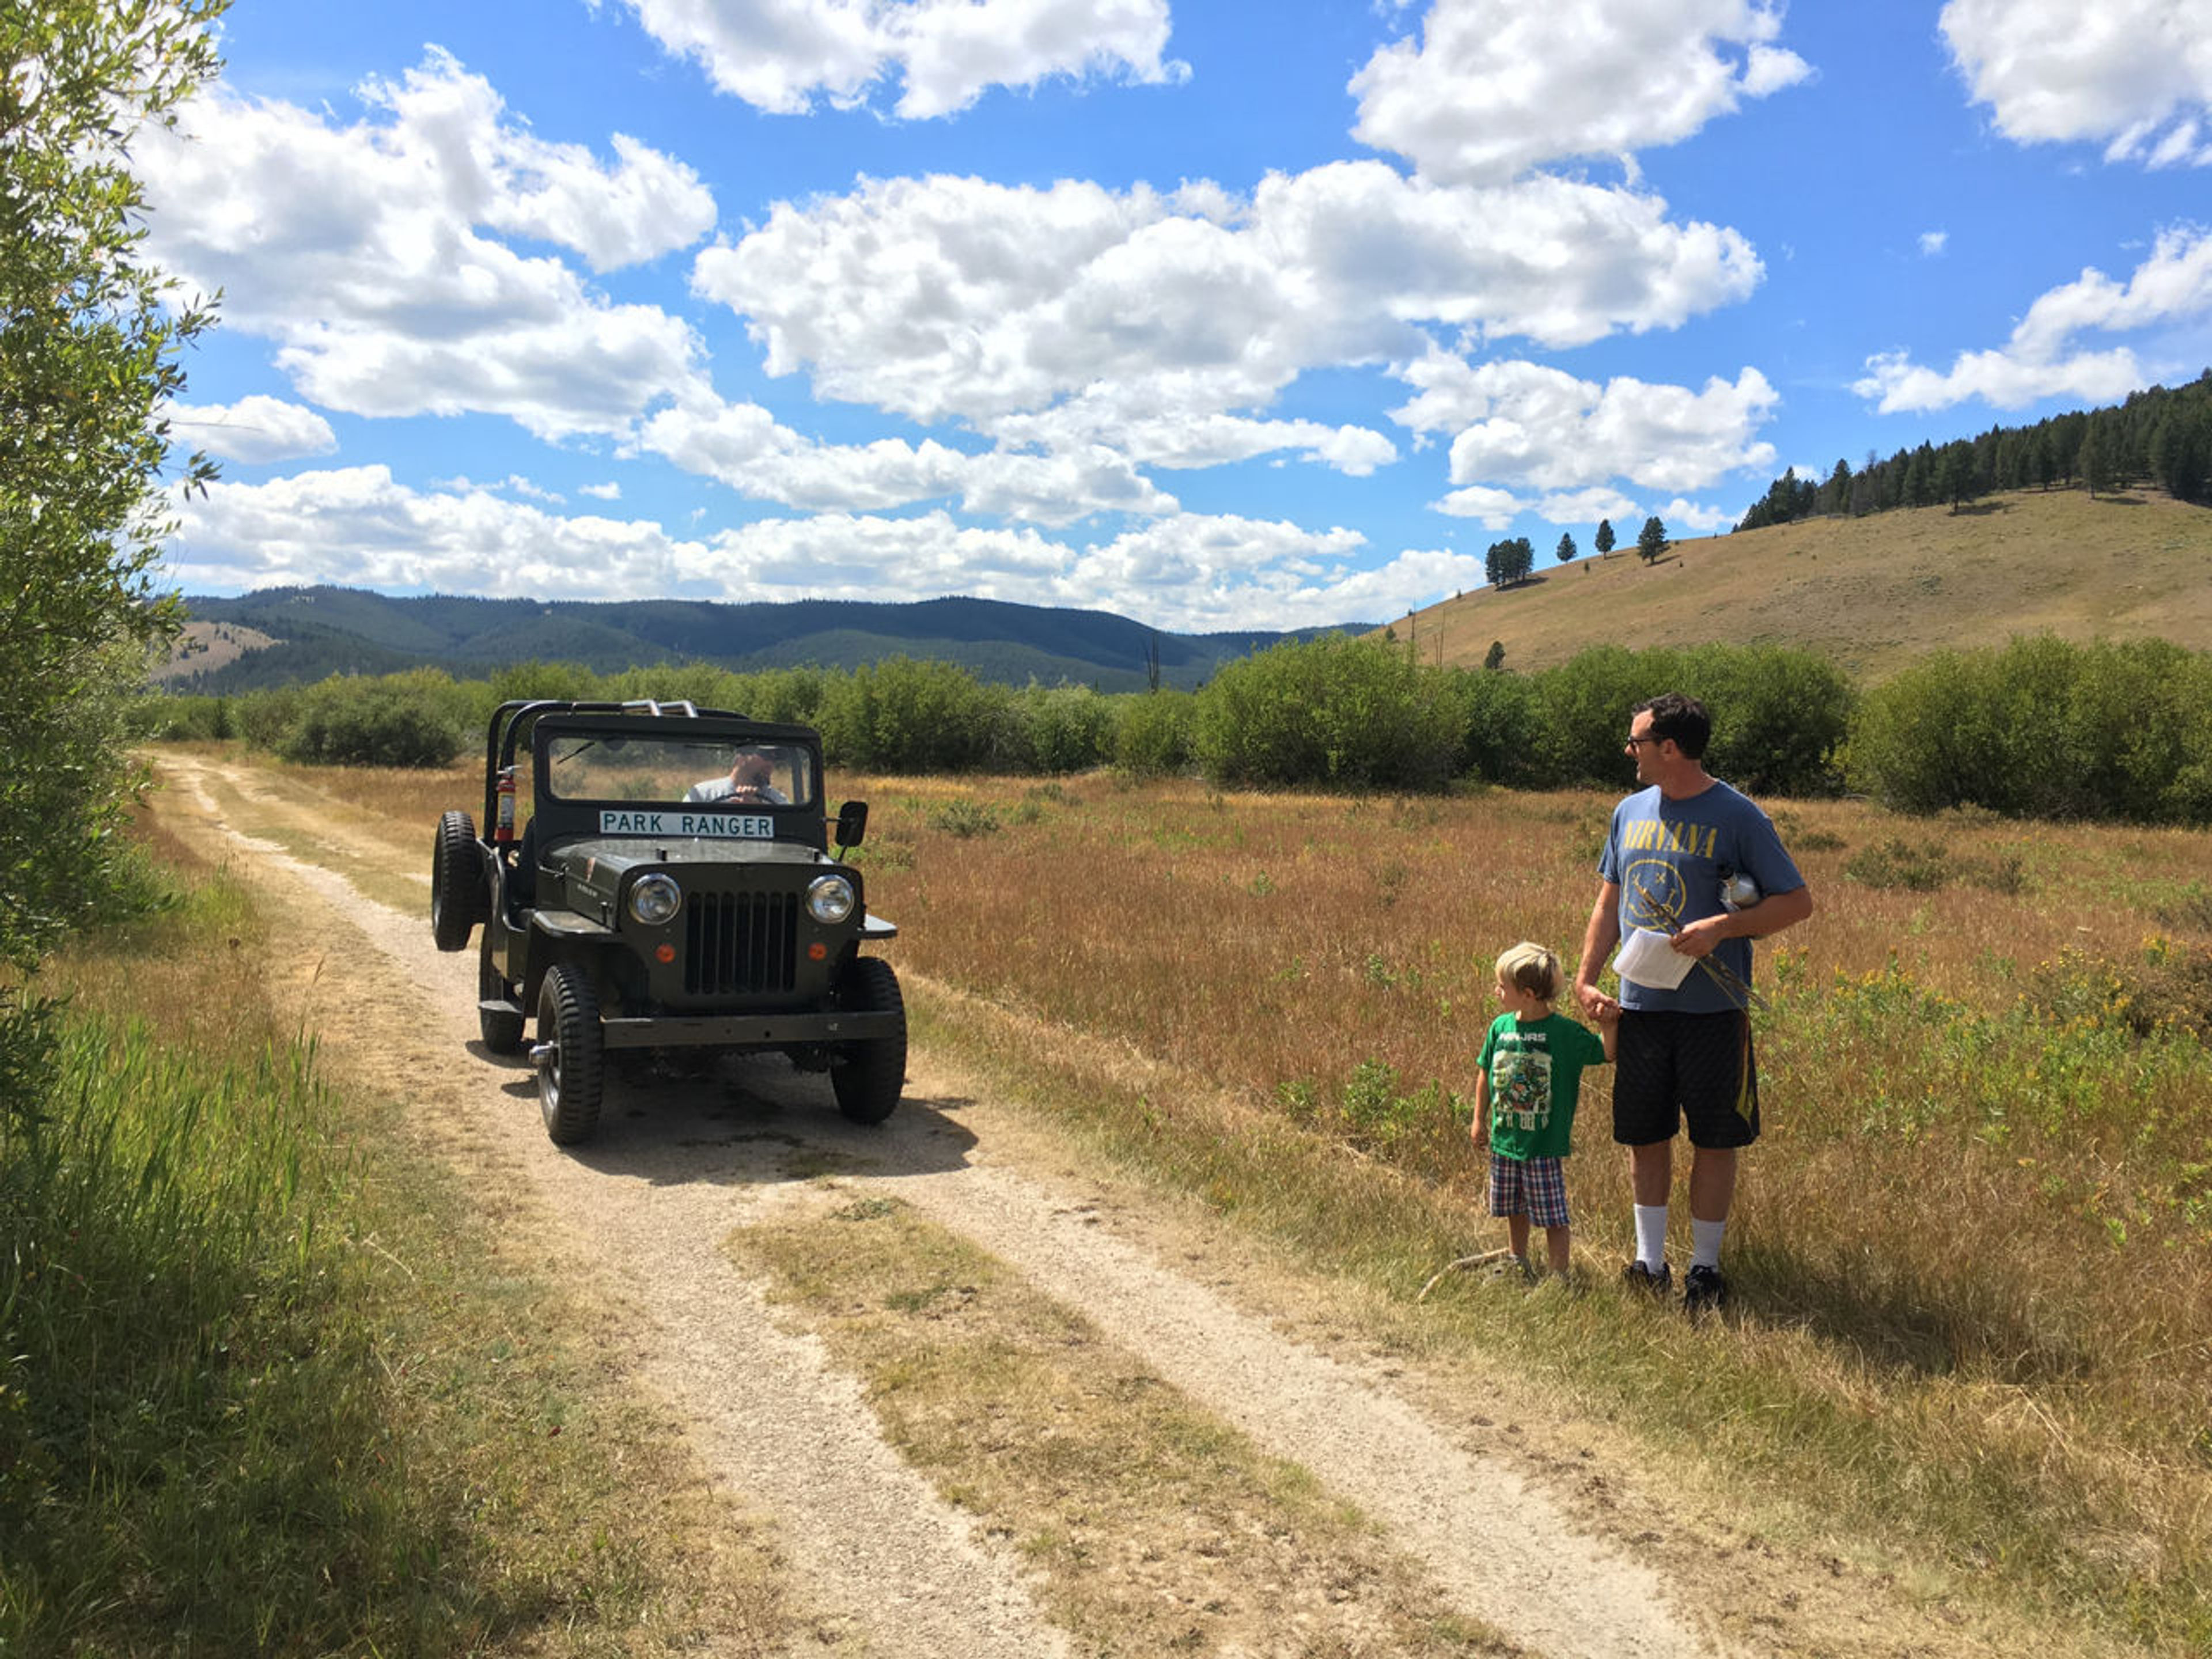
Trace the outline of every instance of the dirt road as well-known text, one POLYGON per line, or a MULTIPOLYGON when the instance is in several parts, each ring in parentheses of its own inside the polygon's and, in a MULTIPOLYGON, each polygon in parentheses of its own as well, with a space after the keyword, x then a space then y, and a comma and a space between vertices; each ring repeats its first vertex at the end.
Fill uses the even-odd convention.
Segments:
POLYGON ((766 1515, 843 1650, 925 1659, 1025 1659, 1092 1652, 1046 1618, 1024 1560, 1006 1540, 986 1537, 883 1440, 860 1384, 830 1364, 821 1343, 787 1325, 723 1246, 733 1231, 805 1200, 824 1170, 855 1192, 895 1196, 1082 1313, 1170 1385, 1363 1510, 1451 1606, 1492 1626, 1531 1654, 1632 1659, 1755 1652, 1926 1653, 1937 1648, 1874 1634, 1875 1618, 1748 1568, 1680 1577, 1681 1551, 1662 1558, 1629 1540, 1649 1511, 1625 1503, 1610 1518, 1586 1496, 1592 1486, 1632 1492, 1633 1471, 1586 1463, 1566 1480, 1447 1415, 1398 1365, 1304 1341, 1240 1289, 1231 1243, 1216 1238, 1196 1268, 1170 1229, 1042 1136, 1018 1108, 917 1048, 905 1107, 881 1130, 848 1126, 830 1106, 825 1083, 768 1060, 737 1067, 731 1086, 611 1087, 600 1138, 574 1156, 546 1142, 526 1062, 493 1058, 476 1042, 475 957, 433 950, 418 860, 301 794, 298 782, 228 763, 163 756, 165 819, 248 871, 304 938, 323 939, 324 971, 302 970, 303 1019, 345 1070, 404 1102, 477 1191, 507 1195, 501 1218, 544 1267, 617 1309, 629 1347, 611 1358, 678 1413, 709 1480, 749 1511, 766 1515))

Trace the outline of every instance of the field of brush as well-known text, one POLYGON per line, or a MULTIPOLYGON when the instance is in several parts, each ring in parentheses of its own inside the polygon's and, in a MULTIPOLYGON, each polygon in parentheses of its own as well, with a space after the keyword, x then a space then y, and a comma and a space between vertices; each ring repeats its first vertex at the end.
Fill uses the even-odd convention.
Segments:
MULTIPOLYGON (((1633 1412, 1645 1433, 1692 1456, 1723 1437, 1740 1478, 1857 1527, 1923 1540, 1932 1567, 2190 1652, 2212 1628, 2212 832, 2016 823, 1977 813, 1910 819, 1860 802, 1770 803, 1819 902, 1814 919, 1760 951, 1758 1036, 1765 1138, 1748 1157, 1728 1250, 1737 1306, 1725 1328, 1698 1337, 1607 1288, 1629 1243, 1624 1164, 1610 1143, 1604 1075, 1588 1079, 1569 1174, 1587 1296, 1523 1312, 1477 1310, 1468 1328, 1595 1410, 1633 1412)), ((963 1020, 1006 1015, 986 1044, 999 1062, 1058 1070, 1061 1111, 1097 1116, 1131 1160, 1407 1302, 1441 1254, 1494 1243, 1466 1126, 1495 954, 1523 937, 1575 956, 1611 796, 1491 791, 1429 799, 1221 793, 1194 781, 1133 786, 1099 774, 1065 781, 842 778, 838 793, 870 798, 869 905, 902 929, 894 946, 922 1036, 959 1042, 963 1020), (1100 1046, 1138 1058, 1155 1080, 1139 1094, 1066 1058, 1100 1046), (1223 1099, 1249 1127, 1225 1134, 1223 1099)), ((469 775, 284 769, 404 836, 471 799, 469 775)))
MULTIPOLYGON (((1839 1482, 1848 1506, 1907 1523, 2052 1582, 2096 1579, 2144 1604, 2149 1628, 2209 1630, 2203 1598, 2212 1473, 2212 1165, 2205 1106, 2212 1098, 2212 834, 1896 817, 1858 803, 1779 805, 1777 817, 1819 900, 1817 916, 1761 954, 1768 1009, 1758 1021, 1766 1139, 1747 1159, 1729 1258, 1746 1315, 1721 1356, 1657 1355, 1633 1331, 1599 1331, 1582 1363, 1613 1367, 1627 1398, 1648 1378, 1711 1393, 1679 1422, 1692 1440, 1726 1431, 1810 1492, 1839 1482)), ((879 785, 870 902, 902 924, 901 962, 1056 1024, 1120 1041, 1397 1170, 1479 1217, 1482 1173, 1465 1128, 1494 954, 1525 936, 1573 957, 1589 909, 1609 798, 1495 793, 1451 800, 1224 796, 1195 786, 1121 790, 1101 780, 1060 786, 879 785)), ((1601 1284, 1628 1252, 1626 1186, 1599 1077, 1588 1081, 1571 1174, 1588 1272, 1601 1284)))

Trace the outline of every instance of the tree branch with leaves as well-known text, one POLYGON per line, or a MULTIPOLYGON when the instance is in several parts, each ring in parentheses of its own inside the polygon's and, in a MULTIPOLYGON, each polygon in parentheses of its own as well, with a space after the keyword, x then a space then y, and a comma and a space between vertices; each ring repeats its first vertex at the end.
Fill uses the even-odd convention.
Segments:
POLYGON ((229 0, 49 0, 0 12, 0 958, 25 968, 113 889, 118 831, 135 786, 125 749, 124 712, 143 680, 148 651, 179 625, 177 599, 156 593, 155 571, 171 529, 170 489, 204 489, 214 468, 197 453, 171 477, 172 439, 163 407, 183 389, 182 352, 213 323, 211 301, 178 301, 174 283, 146 257, 146 200, 131 167, 131 143, 149 127, 173 125, 179 108, 219 70, 210 29, 229 0))

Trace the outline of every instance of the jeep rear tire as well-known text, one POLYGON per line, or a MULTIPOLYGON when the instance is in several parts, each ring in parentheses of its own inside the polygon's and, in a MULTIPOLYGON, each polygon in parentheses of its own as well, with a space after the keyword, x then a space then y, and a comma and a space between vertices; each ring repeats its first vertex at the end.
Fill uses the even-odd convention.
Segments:
POLYGON ((550 970, 543 981, 538 1004, 538 1041, 548 1049, 538 1063, 538 1083, 544 1122, 550 1138, 557 1146, 574 1146, 589 1140, 596 1131, 602 1103, 605 1078, 604 1035, 596 993, 588 977, 574 965, 561 964, 550 970))
POLYGON ((480 849, 472 820, 465 811, 447 811, 441 817, 434 844, 430 922, 436 947, 446 953, 466 949, 473 927, 489 920, 489 899, 480 849))
POLYGON ((840 1045, 831 1057, 831 1084, 840 1110, 846 1118, 859 1124, 878 1124, 889 1117, 900 1103, 905 1076, 907 1039, 902 997, 895 972, 888 963, 874 957, 860 957, 851 963, 841 988, 840 1005, 848 1011, 895 1013, 899 1017, 894 1035, 840 1045))
POLYGON ((515 1001, 516 989, 508 984, 490 959, 489 939, 480 963, 479 985, 480 1034, 484 1046, 490 1053, 501 1055, 519 1054, 524 1048, 526 1016, 519 1006, 509 1011, 494 1011, 483 1005, 492 1001, 515 1001))

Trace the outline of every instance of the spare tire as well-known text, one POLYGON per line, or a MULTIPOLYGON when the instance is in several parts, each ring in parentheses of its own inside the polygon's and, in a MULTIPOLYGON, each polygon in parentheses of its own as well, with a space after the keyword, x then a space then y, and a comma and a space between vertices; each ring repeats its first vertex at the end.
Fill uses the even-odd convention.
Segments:
POLYGON ((465 811, 447 811, 441 817, 434 845, 431 901, 431 922, 434 943, 441 951, 455 952, 466 949, 473 927, 489 919, 489 898, 480 847, 471 817, 465 811))

